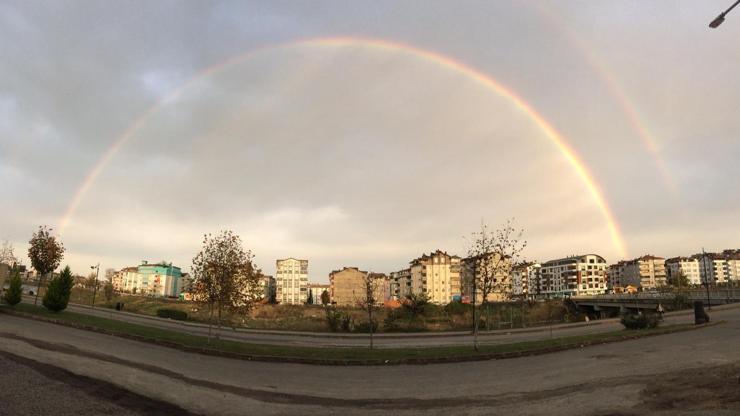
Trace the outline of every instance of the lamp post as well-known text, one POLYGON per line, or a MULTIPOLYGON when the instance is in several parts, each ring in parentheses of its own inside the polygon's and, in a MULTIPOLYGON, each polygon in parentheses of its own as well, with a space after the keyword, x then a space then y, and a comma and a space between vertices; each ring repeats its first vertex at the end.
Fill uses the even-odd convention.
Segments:
POLYGON ((92 301, 92 308, 94 308, 96 295, 98 284, 99 268, 100 264, 98 263, 97 265, 93 266, 90 268, 96 270, 96 274, 94 284, 94 291, 92 301))
POLYGON ((740 0, 737 0, 726 10, 719 15, 712 21, 710 22, 709 27, 712 28, 716 28, 724 22, 726 14, 728 13, 739 4, 740 4, 740 0))

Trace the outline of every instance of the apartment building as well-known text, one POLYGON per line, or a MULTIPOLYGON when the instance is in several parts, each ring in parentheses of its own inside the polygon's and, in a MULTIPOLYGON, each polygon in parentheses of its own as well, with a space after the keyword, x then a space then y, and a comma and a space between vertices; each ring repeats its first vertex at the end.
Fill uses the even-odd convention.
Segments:
POLYGON ((689 285, 700 285, 701 283, 700 263, 697 257, 684 257, 680 256, 667 259, 665 262, 666 273, 670 283, 674 278, 682 274, 687 278, 689 285))
POLYGON ((653 289, 667 285, 667 279, 665 262, 665 258, 650 255, 646 255, 641 257, 625 262, 624 269, 622 273, 621 282, 623 286, 631 285, 643 289, 653 289))
POLYGON ((511 290, 512 296, 518 298, 534 298, 539 292, 539 284, 541 264, 534 262, 529 262, 517 266, 512 269, 511 290))
POLYGON ((624 288, 625 284, 623 284, 622 279, 623 274, 626 262, 624 261, 619 261, 618 263, 614 264, 608 266, 606 273, 606 286, 608 290, 613 290, 616 288, 624 288))
POLYGON ((266 302, 270 302, 277 301, 276 296, 276 280, 273 276, 269 275, 262 275, 259 279, 259 284, 263 298, 266 302))
POLYGON ((411 288, 411 292, 417 294, 426 294, 431 303, 442 304, 446 304, 456 299, 461 299, 461 261, 460 257, 454 255, 450 255, 440 250, 436 250, 428 255, 426 254, 410 262, 411 288))
MULTIPOLYGON (((335 270, 331 272, 329 276, 330 284, 329 283, 332 304, 340 306, 359 306, 365 303, 367 296, 366 280, 368 276, 368 272, 360 270, 356 267, 344 267, 340 270, 335 270)), ((371 273, 373 288, 373 294, 376 304, 381 304, 390 298, 390 290, 389 279, 386 275, 379 273, 371 273)))
POLYGON ((486 302, 495 302, 504 301, 512 298, 512 266, 509 259, 500 260, 500 255, 496 253, 490 253, 484 256, 468 257, 462 260, 462 279, 461 277, 463 298, 467 301, 473 301, 473 296, 475 293, 475 303, 479 303, 483 302, 483 294, 480 288, 482 277, 486 273, 496 273, 491 278, 490 287, 490 291, 487 296, 486 302), (476 275, 478 280, 478 287, 474 286, 476 275), (486 272, 487 268, 492 271, 486 272))
MULTIPOLYGON (((331 286, 328 284, 308 283, 308 296, 311 301, 310 304, 315 305, 321 305, 322 303, 321 297, 323 292, 326 291, 327 293, 331 294, 331 290, 331 286)), ((330 295, 330 300, 332 296, 330 295)))
POLYGON ((411 292, 411 272, 410 267, 396 272, 391 272, 389 275, 391 295, 392 298, 398 300, 404 300, 411 292))
POLYGON ((596 295, 606 293, 606 262, 604 258, 595 254, 585 254, 547 261, 541 265, 540 274, 540 295, 546 297, 564 297, 584 295, 596 295))
POLYGON ((136 267, 127 267, 118 272, 112 282, 115 280, 114 287, 118 284, 123 292, 153 296, 168 297, 178 297, 182 289, 183 285, 182 276, 182 272, 180 268, 164 262, 151 264, 146 261, 142 261, 140 265, 136 267))
POLYGON ((276 301, 282 304, 292 304, 296 305, 305 304, 307 300, 308 290, 308 260, 304 260, 293 258, 281 259, 276 260, 276 301))

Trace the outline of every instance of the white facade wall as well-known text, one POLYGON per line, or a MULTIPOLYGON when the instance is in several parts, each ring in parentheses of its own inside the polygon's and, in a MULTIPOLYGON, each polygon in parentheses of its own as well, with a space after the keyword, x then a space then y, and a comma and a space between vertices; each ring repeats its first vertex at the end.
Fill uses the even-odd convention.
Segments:
POLYGON ((276 301, 283 304, 293 304, 298 305, 306 303, 308 294, 308 260, 303 260, 292 258, 276 260, 276 301))

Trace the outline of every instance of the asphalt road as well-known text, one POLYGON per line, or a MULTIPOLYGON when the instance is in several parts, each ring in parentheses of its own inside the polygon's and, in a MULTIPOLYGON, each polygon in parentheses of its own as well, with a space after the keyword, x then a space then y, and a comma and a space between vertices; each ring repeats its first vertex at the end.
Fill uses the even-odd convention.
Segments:
POLYGON ((697 330, 523 358, 476 362, 414 366, 339 367, 245 361, 194 354, 61 326, 0 314, 0 353, 9 354, 112 385, 151 400, 173 404, 195 414, 223 415, 334 414, 403 414, 568 415, 738 415, 740 409, 740 308, 713 311, 712 318, 726 320, 723 324, 697 330))
MULTIPOLYGON (((343 334, 256 330, 223 328, 221 338, 230 340, 269 345, 282 345, 320 347, 363 347, 369 345, 368 334, 343 334)), ((622 326, 617 318, 567 324, 558 324, 551 327, 543 327, 482 332, 479 336, 480 344, 500 344, 547 339, 553 337, 563 337, 621 330, 622 326)), ((87 314, 207 337, 208 329, 206 325, 190 322, 183 322, 102 308, 93 308, 77 305, 69 305, 68 310, 78 313, 87 314)), ((464 332, 432 333, 376 334, 374 344, 380 348, 472 345, 473 338, 469 331, 464 332)), ((693 311, 682 311, 666 314, 665 320, 668 324, 693 322, 693 311)), ((33 298, 24 296, 24 301, 32 303, 33 298)), ((739 303, 724 307, 740 307, 739 303)))

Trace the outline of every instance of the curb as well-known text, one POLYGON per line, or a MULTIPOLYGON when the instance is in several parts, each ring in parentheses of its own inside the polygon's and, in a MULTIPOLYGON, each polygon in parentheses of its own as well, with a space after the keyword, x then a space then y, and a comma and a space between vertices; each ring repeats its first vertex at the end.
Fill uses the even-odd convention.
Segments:
POLYGON ((394 360, 370 359, 316 359, 312 358, 245 354, 200 347, 189 346, 174 342, 109 330, 93 326, 80 324, 56 319, 43 317, 23 312, 0 308, 0 312, 19 317, 118 337, 204 355, 238 359, 249 361, 274 362, 315 365, 338 366, 418 365, 495 360, 541 355, 573 349, 577 349, 592 346, 688 331, 719 325, 725 321, 710 322, 706 324, 668 329, 658 333, 624 335, 608 339, 579 342, 528 350, 492 353, 463 356, 425 358, 406 358, 394 360))

